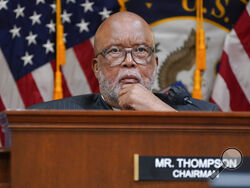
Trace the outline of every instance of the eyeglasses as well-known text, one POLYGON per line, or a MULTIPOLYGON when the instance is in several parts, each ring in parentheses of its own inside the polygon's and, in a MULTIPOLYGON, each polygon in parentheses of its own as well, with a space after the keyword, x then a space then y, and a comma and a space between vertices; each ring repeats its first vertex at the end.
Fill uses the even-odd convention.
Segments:
POLYGON ((138 64, 145 65, 149 62, 150 62, 152 55, 154 51, 154 49, 155 48, 142 45, 139 46, 131 48, 133 49, 127 50, 125 48, 117 47, 113 46, 113 47, 102 50, 101 52, 96 55, 96 57, 99 55, 101 55, 105 58, 110 62, 110 66, 115 66, 119 65, 123 62, 124 62, 126 58, 128 53, 130 53, 132 58, 134 62, 138 64))

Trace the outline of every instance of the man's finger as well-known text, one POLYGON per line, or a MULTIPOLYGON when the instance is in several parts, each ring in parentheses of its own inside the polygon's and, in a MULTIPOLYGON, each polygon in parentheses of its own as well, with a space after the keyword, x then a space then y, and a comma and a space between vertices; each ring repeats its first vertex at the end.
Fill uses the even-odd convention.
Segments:
POLYGON ((131 88, 133 84, 125 84, 121 86, 121 89, 118 95, 119 96, 121 96, 127 93, 128 93, 129 89, 131 88))

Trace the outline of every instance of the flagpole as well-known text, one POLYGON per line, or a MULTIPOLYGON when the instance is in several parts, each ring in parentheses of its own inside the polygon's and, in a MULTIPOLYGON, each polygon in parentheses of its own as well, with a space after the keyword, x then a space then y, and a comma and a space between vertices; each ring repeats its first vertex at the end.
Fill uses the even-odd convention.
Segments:
POLYGON ((120 12, 126 11, 126 7, 125 3, 129 0, 118 0, 118 2, 120 6, 120 12))
POLYGON ((63 26, 61 23, 61 2, 60 0, 56 0, 56 68, 54 86, 54 92, 53 99, 55 100, 63 98, 62 79, 62 74, 60 68, 60 66, 65 64, 65 45, 63 39, 63 34, 64 34, 63 30, 63 26))
POLYGON ((206 68, 206 54, 205 35, 205 31, 203 28, 203 0, 196 0, 196 69, 194 75, 194 83, 192 96, 193 98, 202 99, 201 85, 202 79, 201 75, 201 71, 204 71, 206 68))

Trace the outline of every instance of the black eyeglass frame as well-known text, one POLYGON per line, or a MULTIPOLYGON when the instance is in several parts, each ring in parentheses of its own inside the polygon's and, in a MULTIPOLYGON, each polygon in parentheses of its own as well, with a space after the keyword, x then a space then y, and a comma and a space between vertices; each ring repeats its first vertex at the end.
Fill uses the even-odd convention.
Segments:
MULTIPOLYGON (((126 58, 128 53, 130 53, 133 60, 135 62, 138 64, 142 64, 137 62, 137 60, 136 62, 133 56, 133 53, 132 52, 134 48, 130 49, 131 50, 127 50, 124 48, 121 49, 125 52, 124 58, 121 62, 120 64, 124 62, 126 58)), ((106 59, 107 59, 106 56, 107 51, 111 48, 106 48, 104 49, 100 52, 96 54, 95 58, 96 58, 100 55, 101 55, 106 59)), ((151 50, 150 51, 150 52, 148 56, 146 57, 150 57, 155 51, 155 48, 154 47, 146 46, 145 47, 151 50)))

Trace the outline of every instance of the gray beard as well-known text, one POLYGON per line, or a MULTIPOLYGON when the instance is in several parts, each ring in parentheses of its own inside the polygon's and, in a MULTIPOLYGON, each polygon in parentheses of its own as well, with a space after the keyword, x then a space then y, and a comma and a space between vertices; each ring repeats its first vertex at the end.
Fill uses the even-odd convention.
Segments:
POLYGON ((100 68, 99 71, 99 77, 98 79, 100 88, 100 92, 103 96, 106 102, 113 107, 118 108, 119 108, 118 95, 120 91, 120 85, 119 80, 125 75, 133 75, 140 79, 139 80, 138 84, 139 83, 151 91, 152 89, 153 84, 157 74, 157 69, 156 67, 151 76, 144 81, 143 81, 141 76, 138 72, 133 69, 120 70, 119 74, 113 82, 110 82, 110 81, 106 79, 101 70, 100 68))

